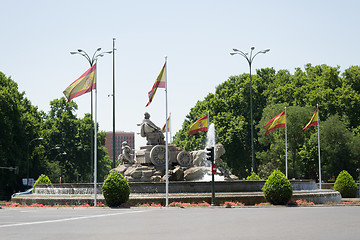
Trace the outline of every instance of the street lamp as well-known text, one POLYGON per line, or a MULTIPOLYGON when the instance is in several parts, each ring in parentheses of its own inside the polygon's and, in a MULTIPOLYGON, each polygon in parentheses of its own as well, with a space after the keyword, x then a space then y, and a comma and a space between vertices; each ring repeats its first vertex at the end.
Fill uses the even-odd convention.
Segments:
POLYGON ((58 146, 56 146, 54 147, 49 150, 48 150, 46 155, 48 155, 50 151, 55 150, 57 150, 61 148, 58 146))
POLYGON ((38 140, 42 140, 45 138, 39 137, 41 138, 36 138, 31 140, 28 144, 27 155, 27 182, 26 186, 28 187, 29 183, 29 152, 30 144, 34 141, 38 140))
MULTIPOLYGON (((94 53, 92 57, 90 59, 90 57, 85 51, 81 49, 77 49, 77 51, 73 51, 69 53, 73 55, 76 54, 78 54, 86 58, 90 65, 91 68, 99 56, 100 57, 103 57, 104 55, 105 54, 110 54, 114 51, 110 51, 99 53, 97 53, 101 51, 101 48, 98 48, 94 53)), ((91 155, 90 159, 91 161, 91 174, 93 171, 93 162, 94 142, 93 137, 94 139, 93 130, 94 126, 93 125, 93 95, 92 91, 90 91, 91 97, 91 155)), ((93 179, 90 179, 90 183, 92 180, 93 179)))
MULTIPOLYGON (((57 154, 55 158, 54 159, 54 163, 56 159, 56 158, 61 155, 68 155, 66 154, 68 153, 65 152, 57 154)), ((60 179, 62 176, 62 171, 60 168, 60 179)), ((61 184, 61 179, 60 182, 61 184)), ((65 164, 64 165, 65 167, 65 164)))
POLYGON ((230 55, 235 55, 237 54, 243 56, 247 61, 249 65, 250 73, 250 105, 251 125, 251 141, 252 161, 252 172, 255 172, 255 163, 254 144, 254 139, 253 120, 253 116, 252 97, 252 81, 251 66, 253 61, 256 56, 260 53, 264 54, 270 51, 270 49, 267 49, 259 51, 255 54, 253 56, 253 51, 255 48, 256 47, 251 47, 250 56, 247 56, 250 54, 246 53, 245 53, 237 49, 233 49, 234 52, 231 52, 230 55))
POLYGON ((73 55, 75 54, 79 54, 86 58, 90 65, 91 68, 95 62, 96 61, 98 57, 103 57, 105 53, 106 54, 110 54, 114 51, 110 51, 99 53, 97 53, 101 51, 101 48, 98 48, 94 53, 92 57, 90 59, 90 57, 85 51, 81 49, 77 49, 77 51, 73 51, 69 53, 73 55))

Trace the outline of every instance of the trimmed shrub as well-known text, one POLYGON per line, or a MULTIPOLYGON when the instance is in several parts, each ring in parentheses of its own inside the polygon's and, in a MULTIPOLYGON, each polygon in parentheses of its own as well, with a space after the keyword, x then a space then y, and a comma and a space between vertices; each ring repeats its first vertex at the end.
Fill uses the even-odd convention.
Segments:
POLYGON ((342 197, 345 198, 353 198, 357 196, 357 191, 358 191, 356 182, 354 180, 352 176, 345 170, 344 170, 340 172, 334 184, 334 190, 339 191, 342 197))
POLYGON ((263 190, 265 199, 269 202, 275 205, 284 205, 288 203, 291 199, 293 191, 292 185, 291 184, 284 174, 279 170, 275 170, 269 177, 267 181, 265 183, 262 189, 263 190))
POLYGON ((111 171, 111 172, 104 182, 102 189, 103 195, 108 206, 111 207, 116 207, 121 205, 129 200, 130 191, 130 187, 127 181, 123 176, 123 175, 116 171, 111 171))
POLYGON ((252 172, 251 175, 246 178, 247 181, 261 180, 261 178, 254 172, 252 172))
POLYGON ((35 183, 33 187, 32 193, 33 192, 35 192, 35 188, 37 184, 51 184, 51 182, 48 176, 47 176, 43 174, 41 174, 35 183))

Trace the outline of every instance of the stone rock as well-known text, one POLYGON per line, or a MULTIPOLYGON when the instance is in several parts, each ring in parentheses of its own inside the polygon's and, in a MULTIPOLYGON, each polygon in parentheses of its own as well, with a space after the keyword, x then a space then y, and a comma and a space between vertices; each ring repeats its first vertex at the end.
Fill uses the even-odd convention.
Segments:
POLYGON ((150 181, 155 182, 161 182, 162 181, 162 177, 159 175, 155 175, 150 177, 150 181))
POLYGON ((179 166, 177 166, 173 171, 172 169, 173 174, 172 174, 174 181, 180 181, 184 180, 184 170, 179 166))
POLYGON ((184 171, 184 179, 187 181, 193 181, 202 179, 204 175, 207 171, 208 169, 205 167, 193 167, 184 171))
POLYGON ((120 165, 119 165, 115 168, 111 170, 113 170, 117 171, 123 175, 124 175, 124 173, 127 169, 127 168, 131 166, 131 164, 122 164, 120 165))

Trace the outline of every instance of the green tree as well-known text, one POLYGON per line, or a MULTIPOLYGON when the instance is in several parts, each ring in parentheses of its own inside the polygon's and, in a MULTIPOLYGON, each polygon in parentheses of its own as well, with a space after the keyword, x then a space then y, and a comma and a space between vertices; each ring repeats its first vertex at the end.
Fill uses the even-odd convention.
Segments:
MULTIPOLYGON (((259 151, 257 155, 260 163, 259 168, 260 177, 268 177, 269 173, 276 169, 279 169, 285 172, 285 162, 286 158, 285 143, 285 129, 283 128, 277 129, 266 135, 264 127, 268 121, 285 110, 286 104, 275 104, 264 109, 263 115, 262 119, 257 127, 260 129, 259 134, 259 143, 263 145, 262 150, 259 151)), ((304 138, 302 135, 302 128, 305 126, 312 111, 310 108, 297 106, 291 106, 286 108, 287 145, 288 161, 288 173, 289 177, 302 177, 302 165, 299 156, 299 152, 304 143, 304 138)))
MULTIPOLYGON (((40 136, 42 127, 42 112, 38 112, 37 108, 31 105, 31 103, 25 96, 25 92, 19 92, 17 83, 7 76, 0 71, 0 156, 0 167, 19 167, 19 175, 6 169, 0 169, 0 189, 6 192, 7 196, 10 196, 14 191, 23 190, 22 181, 21 179, 27 177, 27 161, 29 157, 30 173, 30 177, 36 173, 32 170, 36 165, 34 161, 38 160, 38 156, 33 154, 40 145, 34 146, 29 144, 31 140, 40 136)), ((0 198, 8 198, 5 196, 0 196, 0 198)))
POLYGON ((360 150, 360 136, 354 135, 351 131, 347 129, 346 125, 338 116, 334 115, 329 117, 326 121, 320 123, 321 158, 323 175, 324 175, 324 179, 334 178, 339 174, 341 170, 345 170, 349 172, 352 176, 356 176, 356 170, 359 166, 360 150))
MULTIPOLYGON (((48 159, 48 167, 54 166, 55 168, 48 168, 46 173, 54 182, 58 182, 61 174, 64 182, 75 182, 79 180, 84 182, 88 182, 92 174, 91 165, 91 141, 91 119, 89 114, 86 114, 83 119, 78 119, 74 113, 77 108, 77 104, 73 101, 68 102, 64 97, 62 98, 51 101, 50 106, 51 110, 47 116, 45 122, 47 137, 50 146, 59 146, 62 152, 66 152, 66 155, 61 155, 54 153, 50 156, 54 159, 48 159)), ((110 169, 110 160, 104 147, 105 143, 105 132, 98 132, 97 136, 98 156, 98 180, 103 179, 104 177, 110 169)))

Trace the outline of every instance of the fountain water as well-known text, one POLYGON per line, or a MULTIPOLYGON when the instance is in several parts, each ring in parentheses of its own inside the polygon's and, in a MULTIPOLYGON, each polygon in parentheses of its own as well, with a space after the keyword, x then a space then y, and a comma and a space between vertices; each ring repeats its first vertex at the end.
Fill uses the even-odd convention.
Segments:
MULTIPOLYGON (((210 148, 212 147, 215 149, 214 154, 215 154, 214 158, 216 159, 216 156, 217 152, 215 147, 216 143, 216 134, 215 125, 212 123, 211 123, 208 129, 207 133, 206 144, 206 148, 210 148)), ((211 161, 207 160, 205 155, 202 160, 202 165, 206 167, 209 167, 209 171, 205 172, 204 176, 198 181, 203 181, 208 182, 212 180, 212 176, 210 168, 211 168, 211 161)), ((221 176, 217 174, 214 175, 214 180, 217 181, 224 181, 224 176, 221 176)))

